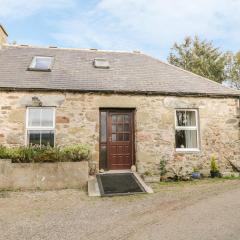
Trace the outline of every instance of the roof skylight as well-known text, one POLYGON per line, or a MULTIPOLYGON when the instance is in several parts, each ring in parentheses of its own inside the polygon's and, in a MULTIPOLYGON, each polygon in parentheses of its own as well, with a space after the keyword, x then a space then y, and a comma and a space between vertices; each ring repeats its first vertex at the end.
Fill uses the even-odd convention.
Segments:
POLYGON ((97 68, 101 68, 105 69, 110 68, 110 65, 108 60, 104 58, 95 58, 93 62, 94 67, 97 68))
POLYGON ((53 57, 45 56, 35 56, 32 61, 28 69, 30 70, 41 71, 51 71, 52 66, 53 62, 53 57))

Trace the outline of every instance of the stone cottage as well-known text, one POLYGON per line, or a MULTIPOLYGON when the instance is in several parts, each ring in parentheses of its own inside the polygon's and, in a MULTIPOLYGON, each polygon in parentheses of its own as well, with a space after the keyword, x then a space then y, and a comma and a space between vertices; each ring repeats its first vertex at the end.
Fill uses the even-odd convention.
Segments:
POLYGON ((240 161, 239 102, 240 92, 223 86, 217 83, 160 61, 150 56, 137 52, 100 51, 96 49, 83 50, 79 49, 68 49, 53 47, 35 47, 24 45, 10 45, 6 44, 7 35, 5 30, 0 26, 0 127, 0 144, 8 146, 14 146, 34 144, 44 145, 49 144, 53 146, 77 143, 84 143, 90 145, 92 154, 91 167, 108 170, 117 169, 130 169, 132 165, 136 165, 138 172, 143 173, 159 174, 159 162, 166 159, 168 166, 181 166, 185 169, 196 167, 209 171, 210 158, 214 155, 218 161, 221 171, 232 171, 229 161, 240 161))

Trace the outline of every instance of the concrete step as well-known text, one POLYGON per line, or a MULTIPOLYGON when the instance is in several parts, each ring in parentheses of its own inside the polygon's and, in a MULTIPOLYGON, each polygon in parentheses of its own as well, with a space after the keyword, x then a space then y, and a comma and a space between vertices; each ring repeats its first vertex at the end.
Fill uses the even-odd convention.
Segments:
POLYGON ((133 173, 139 182, 143 187, 147 193, 154 193, 151 187, 147 185, 139 175, 138 173, 134 172, 133 173))
POLYGON ((96 177, 97 176, 90 176, 88 182, 88 195, 91 196, 95 197, 97 196, 101 196, 98 184, 96 177))

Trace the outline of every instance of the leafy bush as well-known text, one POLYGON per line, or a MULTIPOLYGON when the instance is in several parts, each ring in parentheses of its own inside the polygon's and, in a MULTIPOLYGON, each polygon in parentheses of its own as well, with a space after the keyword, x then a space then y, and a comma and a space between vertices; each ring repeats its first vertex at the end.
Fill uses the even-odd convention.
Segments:
POLYGON ((87 146, 83 145, 70 145, 72 146, 67 146, 62 149, 62 153, 65 158, 68 158, 72 160, 73 161, 79 161, 90 158, 89 157, 89 148, 87 146))
POLYGON ((8 158, 7 151, 6 147, 0 145, 0 158, 5 159, 3 158, 8 158))
POLYGON ((72 146, 61 147, 63 148, 57 147, 53 148, 49 146, 40 147, 40 146, 19 147, 11 148, 7 148, 3 146, 0 146, 0 159, 11 159, 13 163, 14 162, 24 163, 35 162, 76 162, 86 160, 88 160, 90 155, 90 151, 88 147, 89 146, 81 145, 70 145, 72 146))

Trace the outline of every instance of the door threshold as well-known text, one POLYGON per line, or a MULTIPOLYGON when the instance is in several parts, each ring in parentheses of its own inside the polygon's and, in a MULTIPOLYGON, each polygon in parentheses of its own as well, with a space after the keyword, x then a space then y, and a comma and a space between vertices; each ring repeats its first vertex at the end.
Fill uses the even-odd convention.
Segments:
POLYGON ((121 170, 107 170, 101 173, 98 174, 102 174, 117 173, 127 173, 132 172, 131 169, 125 169, 121 170))

